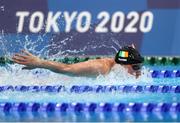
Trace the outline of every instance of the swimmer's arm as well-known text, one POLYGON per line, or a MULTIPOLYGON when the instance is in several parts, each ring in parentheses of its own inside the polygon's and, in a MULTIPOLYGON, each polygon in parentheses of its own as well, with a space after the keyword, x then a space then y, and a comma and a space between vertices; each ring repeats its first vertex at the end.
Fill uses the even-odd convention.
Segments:
POLYGON ((19 64, 21 64, 27 66, 23 68, 27 69, 42 68, 48 69, 57 73, 69 74, 74 75, 92 75, 105 74, 109 72, 112 66, 112 60, 108 59, 110 58, 101 59, 91 60, 84 62, 73 64, 67 64, 51 61, 43 60, 33 55, 27 51, 23 51, 23 54, 15 54, 14 58, 13 56, 13 61, 19 64))
POLYGON ((57 62, 51 61, 42 60, 38 67, 41 68, 49 69, 50 70, 54 72, 59 73, 74 75, 82 76, 85 75, 85 76, 90 75, 95 75, 104 74, 108 73, 110 69, 109 68, 108 64, 106 65, 103 60, 99 60, 100 59, 96 60, 91 60, 84 62, 72 64, 65 64, 57 62))

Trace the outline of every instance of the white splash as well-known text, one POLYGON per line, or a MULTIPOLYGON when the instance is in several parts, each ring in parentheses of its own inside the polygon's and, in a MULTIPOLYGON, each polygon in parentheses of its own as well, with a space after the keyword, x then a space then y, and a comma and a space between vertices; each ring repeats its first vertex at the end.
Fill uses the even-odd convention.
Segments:
POLYGON ((84 77, 73 77, 66 75, 55 73, 48 70, 42 69, 26 70, 22 70, 23 65, 13 64, 15 65, 7 65, 4 67, 0 67, 0 75, 1 85, 63 85, 67 86, 76 85, 123 85, 132 84, 134 85, 145 84, 149 83, 153 81, 149 74, 148 70, 145 68, 143 68, 142 73, 142 74, 137 80, 134 76, 127 73, 126 69, 119 65, 115 65, 110 73, 106 75, 100 75, 94 78, 84 77))

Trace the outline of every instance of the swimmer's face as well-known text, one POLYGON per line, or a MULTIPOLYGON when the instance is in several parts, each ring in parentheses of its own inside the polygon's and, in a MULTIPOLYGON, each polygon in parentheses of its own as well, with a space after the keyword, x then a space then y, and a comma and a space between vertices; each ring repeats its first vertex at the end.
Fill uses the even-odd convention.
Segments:
POLYGON ((137 79, 141 74, 141 68, 142 64, 134 64, 132 65, 124 65, 124 67, 128 69, 128 73, 129 73, 136 76, 137 79))

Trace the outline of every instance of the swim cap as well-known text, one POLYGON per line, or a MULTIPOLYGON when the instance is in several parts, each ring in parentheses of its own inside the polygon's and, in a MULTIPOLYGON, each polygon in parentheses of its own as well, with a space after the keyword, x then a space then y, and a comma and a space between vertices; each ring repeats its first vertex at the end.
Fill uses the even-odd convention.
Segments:
POLYGON ((128 46, 124 46, 126 47, 121 48, 118 52, 115 57, 115 61, 116 63, 125 65, 130 64, 136 64, 141 63, 143 62, 143 58, 142 57, 138 51, 132 47, 128 46))

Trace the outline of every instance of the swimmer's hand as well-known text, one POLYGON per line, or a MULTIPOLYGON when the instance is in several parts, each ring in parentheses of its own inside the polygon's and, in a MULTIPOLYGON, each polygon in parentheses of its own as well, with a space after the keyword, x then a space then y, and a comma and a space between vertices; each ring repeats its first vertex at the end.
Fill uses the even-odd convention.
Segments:
POLYGON ((22 53, 18 53, 14 55, 12 59, 13 59, 14 62, 22 65, 24 65, 26 66, 21 69, 28 69, 29 70, 37 68, 41 63, 42 60, 39 58, 33 55, 27 51, 23 50, 22 49, 22 53))

